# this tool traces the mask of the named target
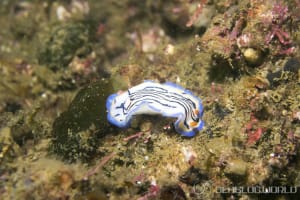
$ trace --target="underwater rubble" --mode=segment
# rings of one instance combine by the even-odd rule
[[[34,0],[14,1],[2,0],[0,4],[0,110],[0,199],[136,199],[140,200],[161,199],[165,200],[174,199],[276,199],[280,200],[297,199],[300,193],[300,35],[300,0],[250,0],[148,1],[128,0],[122,1],[70,0],[64,1]],[[174,123],[177,119],[156,115],[135,115],[126,128],[118,128],[108,122],[106,102],[108,95],[120,94],[146,80],[152,80],[159,83],[172,82],[188,90],[201,99],[204,112],[203,117],[204,127],[192,137],[184,137],[176,132]]]

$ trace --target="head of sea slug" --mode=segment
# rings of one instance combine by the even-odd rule
[[[128,95],[126,92],[122,92],[124,93],[119,93],[113,94],[108,97],[106,102],[107,116],[108,121],[112,124],[120,128],[124,128],[128,127],[130,123],[126,114],[125,112],[124,114],[124,105],[126,101],[123,99],[126,99]]]

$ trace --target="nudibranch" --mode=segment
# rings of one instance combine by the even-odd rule
[[[203,108],[200,98],[193,95],[191,91],[185,89],[173,83],[169,82],[162,84],[151,81],[144,81],[144,82],[125,91],[110,95],[106,102],[107,113],[107,118],[110,123],[118,127],[123,128],[128,127],[133,116],[140,114],[159,114],[166,117],[177,118],[176,122],[174,124],[175,130],[179,133],[184,136],[192,137],[203,128],[204,124],[202,120]]]

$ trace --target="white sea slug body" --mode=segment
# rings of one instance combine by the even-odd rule
[[[146,81],[125,91],[119,94],[113,94],[108,97],[106,104],[107,112],[107,118],[110,123],[121,128],[128,127],[133,116],[140,114],[159,114],[166,117],[177,118],[177,119],[174,125],[176,131],[184,136],[193,136],[204,127],[204,123],[201,118],[203,114],[203,107],[200,98],[196,97],[189,91],[173,83],[169,82],[162,84],[151,81]]]

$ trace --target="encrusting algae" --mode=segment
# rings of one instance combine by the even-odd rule
[[[77,0],[63,1],[12,1],[2,0],[0,4],[0,76],[0,199],[137,199],[141,200],[162,199],[296,199],[300,184],[299,160],[300,130],[300,108],[299,1],[243,0],[239,1],[211,0],[187,1],[140,1],[136,0],[114,1]],[[116,118],[121,114],[106,107],[106,100],[113,93],[121,99],[110,99],[118,105],[115,109],[133,106],[129,115],[122,109],[124,116],[129,116],[125,129],[113,126],[107,119],[108,111]],[[175,132],[186,133],[186,129],[177,129],[185,126],[189,129],[196,128],[188,139]],[[149,87],[140,89],[144,80],[153,80]],[[201,99],[200,107],[195,110],[195,99]],[[169,87],[163,86],[167,82],[175,83]],[[187,89],[175,89],[175,84]],[[150,115],[149,111],[162,115]],[[166,115],[172,111],[177,115]]]

